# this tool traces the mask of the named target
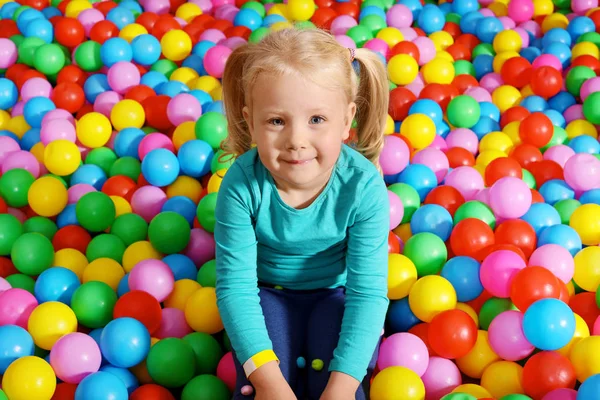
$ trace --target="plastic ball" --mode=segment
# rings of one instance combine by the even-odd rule
[[[158,149],[152,150],[146,155],[142,161],[142,173],[148,182],[155,186],[166,186],[174,182],[178,175],[180,170],[179,162],[176,156],[170,151],[166,149],[160,148]]]
[[[414,372],[419,376],[423,375],[427,369],[429,361],[429,353],[425,344],[419,337],[409,333],[397,333],[388,337],[380,346],[378,362],[378,367],[382,370],[389,367],[398,366],[407,368]]]
[[[93,148],[104,146],[110,138],[112,133],[112,127],[108,118],[101,114],[96,112],[91,112],[86,114],[78,120],[76,127],[77,137],[82,144],[88,147]]]
[[[190,344],[181,339],[175,338],[168,338],[160,341],[151,347],[147,360],[146,359],[149,374],[155,382],[168,388],[172,388],[182,386],[189,382],[193,377],[195,372],[194,353],[193,349]]]
[[[150,347],[150,335],[145,327],[142,323],[135,319],[127,317],[121,317],[110,322],[103,328],[100,340],[100,347],[104,356],[112,365],[122,368],[130,368],[142,362],[148,354]]]
[[[422,149],[430,145],[435,137],[436,133],[435,123],[429,117],[423,114],[412,114],[405,118],[402,124],[400,133],[407,138],[413,147],[418,150]]]
[[[191,328],[195,331],[214,334],[223,330],[223,324],[216,305],[216,293],[214,288],[208,287],[203,287],[194,292],[187,301],[185,311],[186,320]],[[194,311],[199,309],[204,311],[200,314]]]
[[[129,285],[132,290],[143,290],[153,295],[157,300],[162,302],[173,291],[174,279],[173,274],[168,265],[161,261],[153,259],[148,259],[138,262],[131,271],[129,277]]]
[[[185,31],[178,29],[173,29],[164,34],[160,40],[163,55],[170,61],[180,61],[187,57],[191,53],[192,47],[192,42],[189,36]]]
[[[111,398],[115,400],[125,400],[129,397],[126,385],[121,378],[109,372],[99,371],[84,378],[76,388],[74,400],[82,400],[95,397],[106,398]]]
[[[37,346],[47,350],[50,350],[60,338],[64,335],[75,332],[77,328],[77,321],[75,313],[66,305],[62,303],[53,301],[41,304],[34,309],[31,314],[28,323],[28,330],[31,334]]]
[[[414,58],[406,54],[399,54],[392,57],[389,61],[387,67],[390,78],[395,84],[402,85],[406,85],[414,81],[417,76],[419,70],[417,62]]]
[[[104,327],[112,318],[112,314],[114,306],[117,300],[117,296],[114,290],[110,286],[103,282],[95,281],[91,281],[82,284],[74,293],[71,300],[71,308],[75,314],[79,323],[87,327],[92,329]]]
[[[67,383],[78,384],[84,378],[89,375],[98,371],[102,361],[102,355],[97,343],[89,336],[78,332],[74,332],[61,337],[52,348],[50,355],[50,363],[58,378]]]
[[[128,99],[124,99],[114,104],[110,113],[110,119],[115,129],[119,131],[122,131],[127,128],[141,128],[144,124],[146,116],[143,107],[136,101]]]
[[[384,369],[375,376],[372,384],[370,393],[372,400],[388,400],[394,398],[389,395],[392,393],[400,398],[408,400],[419,399],[425,398],[425,387],[418,374],[407,368],[399,366],[395,366]]]
[[[434,275],[430,275],[419,279],[413,286],[409,295],[409,300],[410,308],[421,321],[429,322],[439,313],[445,310],[454,308],[456,304],[456,292],[450,283],[445,278]]]
[[[2,388],[8,398],[18,400],[35,399],[33,398],[46,399],[50,399],[54,394],[56,387],[56,376],[51,366],[43,359],[36,356],[25,356],[13,362],[7,369],[2,379]]]
[[[481,112],[479,104],[473,97],[462,95],[463,96],[458,96],[451,100],[448,105],[447,112],[449,122],[454,126],[460,128],[472,128],[480,118]]]

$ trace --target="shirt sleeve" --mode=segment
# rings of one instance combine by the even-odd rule
[[[354,224],[348,228],[348,245],[346,258],[347,278],[345,308],[340,336],[329,370],[341,372],[350,375],[359,381],[363,380],[381,335],[389,301],[387,295],[388,255],[389,215],[389,203],[387,189],[382,178],[376,176],[366,185],[360,200]]]
[[[257,276],[257,242],[251,215],[252,205],[251,189],[247,178],[238,164],[234,163],[225,174],[218,192],[215,213],[216,222],[214,232],[216,247],[216,287],[217,303],[222,321],[239,361],[243,364],[254,355],[265,350],[272,350],[272,343],[268,335],[258,293]]]

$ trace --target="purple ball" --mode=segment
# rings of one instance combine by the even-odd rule
[[[395,136],[389,135],[384,136],[384,146],[380,156],[379,162],[384,175],[394,175],[402,172],[407,165],[410,159],[410,151],[406,143],[401,139]]]
[[[5,69],[13,65],[17,60],[18,56],[18,52],[15,43],[7,38],[0,38],[0,68]]]
[[[401,222],[404,215],[404,207],[402,201],[398,195],[393,192],[388,190],[388,198],[390,206],[390,230],[392,230],[399,226]]]
[[[167,115],[169,120],[173,125],[178,126],[184,122],[191,121],[195,123],[202,114],[202,108],[197,98],[190,94],[185,93],[181,93],[172,98],[167,105]]]
[[[131,62],[123,61],[119,61],[110,67],[107,74],[108,83],[112,90],[120,94],[126,93],[131,87],[139,85],[141,78],[139,69]]]
[[[330,30],[332,34],[336,36],[339,35],[345,35],[348,30],[353,27],[357,25],[357,21],[350,16],[346,15],[341,15],[333,19]]]
[[[413,20],[413,15],[411,10],[406,6],[402,4],[396,4],[388,10],[386,16],[386,20],[389,27],[400,28],[408,28],[412,26]]]

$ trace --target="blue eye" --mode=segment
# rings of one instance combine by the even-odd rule
[[[279,118],[274,118],[270,120],[269,123],[276,126],[280,126],[283,125],[283,120]]]
[[[324,118],[319,116],[315,116],[311,117],[311,123],[316,124],[318,124],[324,121]]]

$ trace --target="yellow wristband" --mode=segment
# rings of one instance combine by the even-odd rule
[[[249,377],[252,373],[265,364],[272,361],[280,362],[273,350],[263,350],[253,356],[244,363],[243,368],[247,377]]]

